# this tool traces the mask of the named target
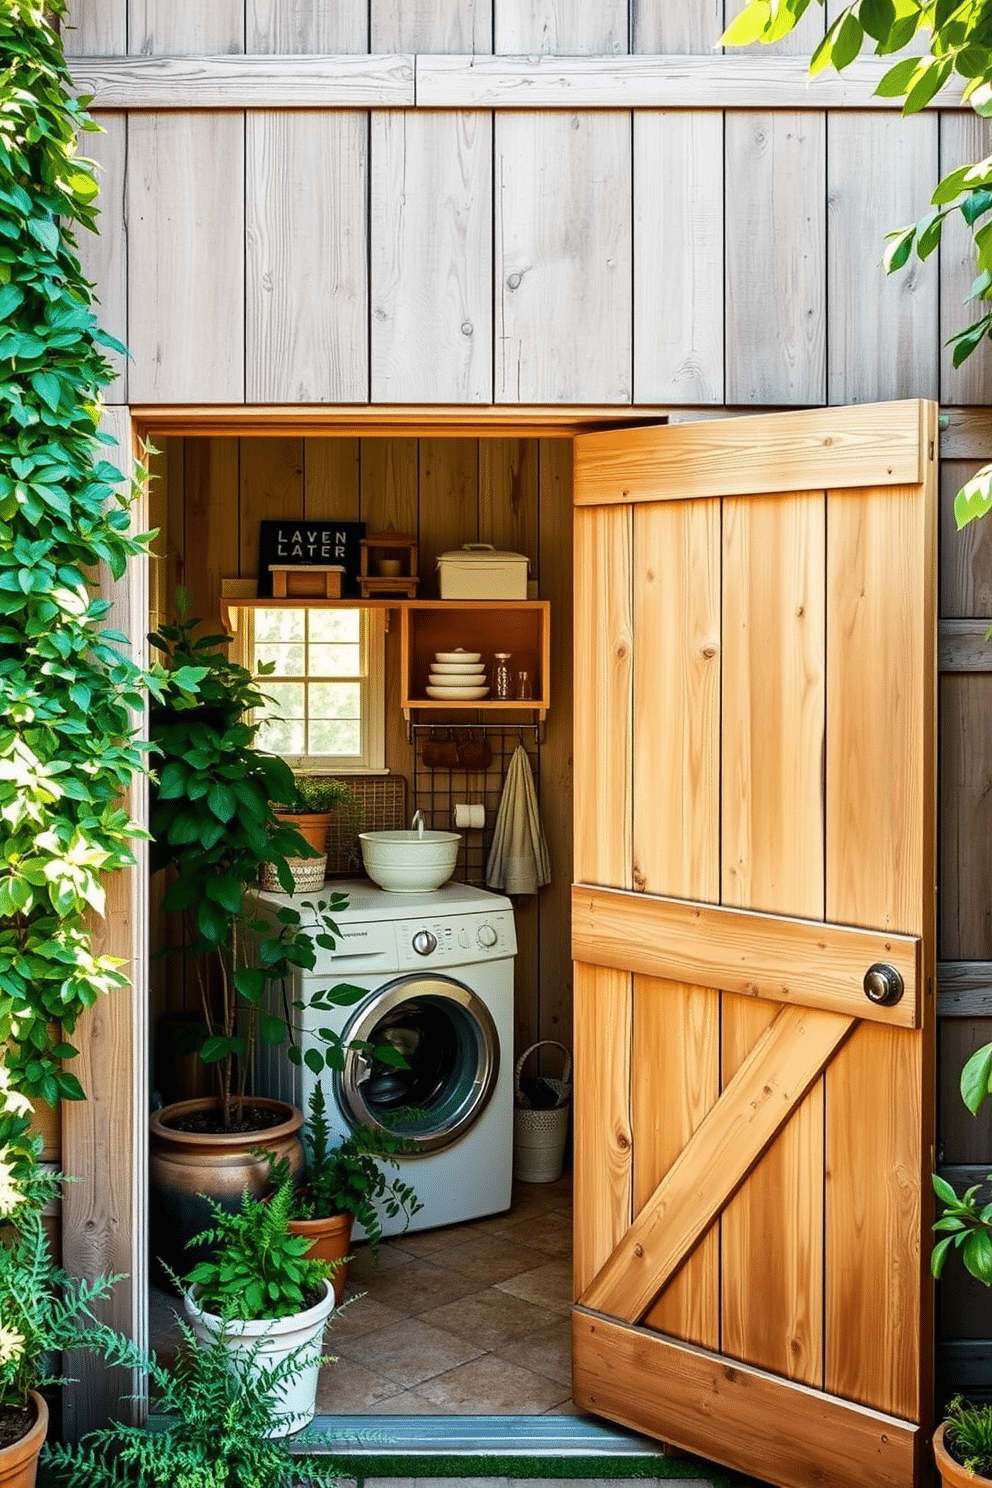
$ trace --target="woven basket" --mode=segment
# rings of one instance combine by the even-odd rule
[[[570,1115],[572,1062],[570,1052],[561,1044],[550,1039],[533,1044],[520,1057],[515,1066],[514,1143],[513,1173],[515,1178],[527,1182],[554,1182],[561,1176]],[[562,1079],[544,1078],[544,1083],[555,1091],[560,1103],[551,1109],[535,1109],[529,1105],[521,1087],[521,1075],[525,1062],[532,1053],[548,1044],[560,1050],[563,1057]]]
[[[286,862],[292,874],[294,883],[294,894],[319,891],[325,880],[327,859],[325,855],[317,858],[287,858]],[[260,886],[264,891],[279,893],[284,892],[273,864],[263,864],[260,873]]]

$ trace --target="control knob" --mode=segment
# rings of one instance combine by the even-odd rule
[[[477,934],[478,943],[485,948],[490,948],[496,945],[498,938],[497,931],[490,923],[486,922],[481,925],[478,929]]]
[[[432,953],[437,947],[437,940],[434,934],[428,930],[424,929],[415,933],[412,943],[414,951],[421,956],[426,956]]]

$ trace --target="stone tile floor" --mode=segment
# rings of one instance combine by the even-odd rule
[[[337,1359],[322,1368],[317,1400],[318,1413],[330,1415],[426,1415],[573,1414],[570,1385],[571,1227],[571,1176],[550,1184],[515,1183],[511,1208],[506,1213],[441,1229],[397,1236],[382,1243],[376,1266],[365,1245],[356,1245],[349,1273],[345,1304],[332,1320],[325,1347]],[[172,1300],[164,1293],[152,1291],[150,1324],[153,1346],[167,1351],[174,1333]]]

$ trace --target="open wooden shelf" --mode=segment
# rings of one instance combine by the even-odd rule
[[[401,605],[401,704],[408,720],[412,711],[428,710],[447,713],[527,713],[544,719],[550,704],[550,669],[549,602],[540,600],[416,600]],[[479,653],[487,668],[486,679],[491,688],[495,652],[511,652],[511,673],[526,669],[531,675],[533,697],[527,700],[485,698],[478,700],[441,700],[427,697],[426,686],[435,652],[460,649]]]

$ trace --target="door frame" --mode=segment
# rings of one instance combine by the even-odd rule
[[[108,1272],[122,1276],[103,1311],[106,1321],[146,1348],[148,1341],[148,1159],[147,1108],[149,1081],[149,899],[146,843],[135,843],[136,867],[115,872],[108,880],[108,916],[93,926],[99,952],[121,957],[135,995],[118,994],[103,1000],[81,1018],[73,1038],[80,1051],[76,1067],[89,1099],[62,1106],[62,1168],[76,1180],[66,1187],[63,1199],[63,1261],[69,1273],[89,1279]],[[114,405],[104,409],[104,427],[114,435],[129,472],[157,437],[411,437],[573,439],[575,434],[613,427],[666,423],[673,414],[684,420],[686,411],[657,406],[404,406],[342,405]],[[141,1380],[78,1361],[77,1378],[63,1390],[63,1431],[71,1440],[121,1414],[121,1394],[140,1393]],[[106,596],[115,603],[107,622],[130,636],[134,655],[143,666],[147,660],[149,558],[133,558],[120,585],[106,579]],[[142,828],[148,825],[148,784],[143,776],[135,780],[130,791],[130,813]],[[134,532],[148,531],[148,487],[139,485],[132,510]],[[691,414],[693,421],[729,415],[717,407]],[[140,1401],[131,1408],[135,1419],[143,1418]]]

